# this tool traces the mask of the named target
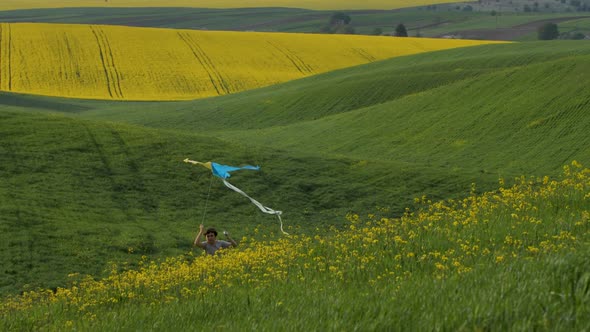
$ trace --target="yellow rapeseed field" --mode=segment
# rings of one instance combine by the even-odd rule
[[[0,3],[0,10],[6,10],[36,8],[86,7],[185,7],[208,8],[242,8],[265,7],[279,7],[300,8],[320,10],[349,9],[393,9],[418,6],[448,2],[441,0],[369,0],[364,1],[350,0],[232,0],[58,0],[54,1],[48,0],[2,0]]]
[[[338,69],[393,57],[436,50],[489,43],[485,41],[455,40],[374,36],[302,34],[243,32],[203,31],[87,25],[17,23],[1,23],[0,28],[0,90],[22,93],[96,99],[139,100],[167,100],[190,99],[221,95],[270,85]]]

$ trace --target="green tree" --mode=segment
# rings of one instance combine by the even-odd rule
[[[559,35],[558,26],[554,23],[546,23],[538,28],[538,39],[541,40],[551,40],[556,39]]]
[[[402,23],[398,24],[395,30],[394,35],[394,36],[401,37],[407,37],[408,35],[408,33],[406,28]]]
[[[351,21],[351,17],[348,15],[342,12],[335,12],[330,18],[330,25],[348,25]]]
[[[320,27],[320,32],[325,33],[350,34],[354,34],[355,32],[353,27],[349,24],[351,21],[351,17],[343,12],[336,12],[331,15],[327,25]]]

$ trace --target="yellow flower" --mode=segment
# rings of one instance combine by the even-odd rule
[[[486,41],[416,38],[377,38],[373,36],[217,31],[209,31],[69,24],[21,23],[1,23],[0,30],[4,36],[0,36],[0,40],[10,40],[12,57],[0,56],[0,68],[7,68],[9,59],[11,71],[0,70],[0,90],[22,93],[81,98],[127,100],[184,100],[223,95],[271,85],[344,68],[400,56],[438,50],[490,43]]]

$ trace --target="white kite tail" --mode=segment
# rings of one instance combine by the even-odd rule
[[[246,197],[263,212],[268,214],[272,214],[277,216],[279,220],[282,233],[289,235],[288,233],[283,230],[283,225],[281,217],[282,211],[277,211],[263,205],[259,202],[254,199],[238,188],[234,186],[230,183],[224,179],[222,179],[225,186]]]

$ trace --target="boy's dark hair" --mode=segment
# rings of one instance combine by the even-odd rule
[[[208,233],[213,233],[217,238],[218,233],[215,228],[210,228],[206,230],[205,235],[210,234]]]

